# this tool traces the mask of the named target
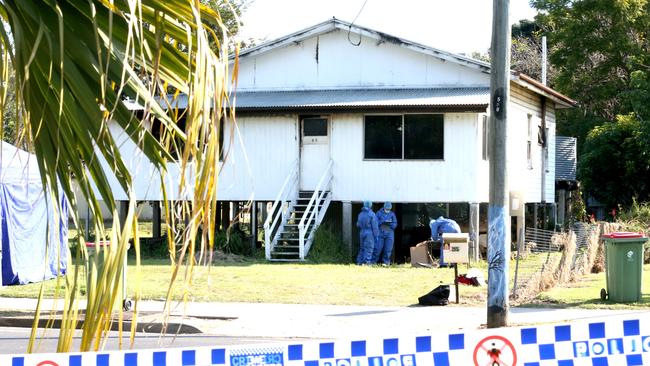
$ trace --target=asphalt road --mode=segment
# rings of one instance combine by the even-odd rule
[[[237,336],[220,336],[200,334],[172,335],[161,336],[155,333],[138,333],[135,340],[134,349],[168,348],[189,347],[212,346],[239,345],[261,343],[270,343],[288,341],[292,339],[288,338],[243,337]],[[26,352],[31,330],[30,328],[7,327],[0,327],[0,354],[22,354]],[[41,341],[35,353],[48,353],[56,351],[58,329],[49,329],[43,338],[42,332],[39,333]],[[111,332],[105,349],[106,351],[119,349],[119,337],[118,332]],[[78,331],[74,338],[73,351],[78,350],[82,332]],[[128,334],[124,333],[124,348],[128,350]]]

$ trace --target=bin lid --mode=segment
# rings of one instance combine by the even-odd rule
[[[638,238],[645,238],[643,233],[629,232],[614,232],[607,234],[603,235],[604,238],[617,239]]]

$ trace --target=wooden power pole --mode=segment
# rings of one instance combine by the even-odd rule
[[[493,19],[491,49],[491,66],[489,135],[490,163],[489,177],[490,183],[488,218],[488,295],[487,324],[488,328],[507,326],[509,306],[508,301],[509,292],[508,288],[510,249],[510,220],[508,203],[509,199],[507,163],[507,109],[509,97],[510,83],[510,44],[511,32],[509,22],[509,0],[493,0]]]

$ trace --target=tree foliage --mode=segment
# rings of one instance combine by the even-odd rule
[[[650,3],[646,0],[534,0],[530,3],[540,11],[535,20],[549,40],[551,47],[550,60],[556,71],[553,87],[573,98],[580,104],[578,109],[566,111],[559,111],[557,115],[558,133],[578,137],[578,148],[579,178],[583,183],[586,192],[613,208],[619,204],[630,205],[634,197],[642,202],[650,200],[647,184],[650,159],[650,69]]]
[[[605,123],[592,129],[585,144],[585,151],[580,158],[579,174],[584,185],[591,188],[590,193],[596,198],[609,207],[628,206],[636,199],[642,201],[647,201],[650,196],[650,147],[647,140],[648,133],[641,122],[634,115],[619,116],[616,121]]]
[[[543,33],[539,25],[533,21],[524,19],[512,25],[511,30],[511,69],[518,72],[525,74],[537,80],[541,81],[542,55],[542,37]],[[547,62],[547,84],[552,86],[555,75],[555,70],[552,64]],[[471,58],[490,63],[490,55],[477,52],[473,52]]]
[[[524,19],[512,25],[511,30],[511,68],[516,71],[523,73],[539,81],[542,81],[541,68],[542,70],[542,34],[540,26],[534,21]],[[548,81],[553,79],[552,75],[553,71],[552,67],[547,63],[547,84],[551,84]]]
[[[588,114],[599,116],[611,121],[619,114],[627,114],[630,110],[628,94],[632,87],[632,76],[636,71],[647,72],[650,58],[650,44],[648,40],[650,33],[650,3],[646,0],[533,0],[532,5],[541,12],[536,19],[543,29],[553,47],[550,57],[552,64],[558,68],[555,87],[578,101],[582,109]]]

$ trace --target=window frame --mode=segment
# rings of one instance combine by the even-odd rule
[[[420,161],[445,161],[445,147],[446,145],[444,140],[445,126],[445,113],[418,112],[414,113],[399,113],[396,112],[392,113],[369,113],[363,114],[362,123],[363,128],[362,139],[362,161],[407,161],[411,162]],[[442,158],[431,158],[417,159],[405,158],[405,115],[438,115],[442,116],[443,136],[443,145]],[[401,158],[366,158],[365,154],[366,134],[366,116],[401,116]]]
[[[527,169],[532,170],[533,168],[532,149],[533,119],[533,115],[529,113],[527,115],[527,149],[526,153],[527,161]]]
[[[310,145],[329,144],[331,131],[330,132],[331,119],[329,115],[301,115],[299,118],[300,138],[303,145]],[[304,133],[304,121],[310,119],[316,119],[325,120],[326,124],[326,135],[320,135],[306,136]]]
[[[482,160],[487,161],[489,161],[489,116],[484,114],[482,117]]]

